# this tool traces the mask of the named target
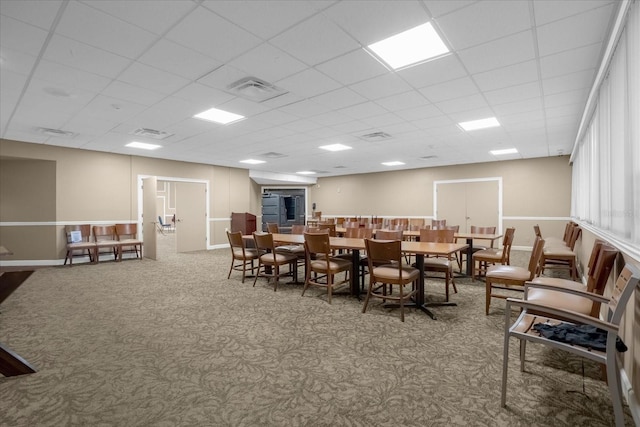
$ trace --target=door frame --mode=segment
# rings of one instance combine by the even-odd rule
[[[170,177],[153,175],[148,175],[138,174],[137,179],[138,218],[142,220],[142,206],[143,204],[142,199],[143,195],[142,184],[142,179],[156,176],[158,181],[171,181],[176,182],[199,183],[205,183],[205,203],[206,215],[205,222],[207,243],[206,241],[206,249],[209,250],[215,249],[215,246],[210,244],[210,220],[209,222],[210,214],[210,181],[208,180],[176,177]]]
[[[454,180],[439,180],[433,182],[433,218],[437,219],[436,212],[437,214],[437,188],[439,184],[449,184],[464,183],[475,182],[498,181],[498,228],[497,233],[501,234],[503,231],[503,182],[502,177],[488,177],[486,178],[460,179]]]

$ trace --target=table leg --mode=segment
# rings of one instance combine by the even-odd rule
[[[468,247],[466,253],[467,251],[466,270],[466,274],[468,277],[472,277],[473,263],[472,257],[473,253],[473,239],[471,238],[467,238],[466,240]]]
[[[360,270],[359,266],[360,260],[359,249],[352,249],[352,268],[350,277],[351,295],[356,297],[360,300]]]

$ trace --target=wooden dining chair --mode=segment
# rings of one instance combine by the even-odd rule
[[[613,406],[615,425],[621,427],[625,425],[621,384],[621,362],[620,351],[624,351],[626,346],[618,340],[622,338],[620,326],[625,310],[634,291],[640,292],[640,272],[634,265],[626,264],[615,283],[610,298],[565,288],[562,292],[573,293],[607,305],[607,312],[603,320],[586,315],[543,305],[528,300],[528,283],[525,287],[524,299],[507,298],[506,302],[501,391],[501,406],[506,407],[508,369],[509,361],[509,338],[514,337],[520,340],[520,371],[525,372],[526,345],[527,341],[570,353],[605,365],[608,385]],[[515,322],[511,322],[511,308],[516,308],[521,310]],[[600,341],[589,340],[594,335],[599,335]]]
[[[275,251],[286,255],[293,255],[297,257],[297,267],[304,264],[305,256],[305,250],[303,244],[290,244],[286,245],[280,245],[276,246]],[[278,223],[267,223],[267,228],[269,233],[274,234],[280,234],[280,229]]]
[[[446,226],[446,219],[436,220],[438,219],[432,219],[431,223],[431,227],[433,228],[437,228]]]
[[[115,261],[120,261],[120,256],[121,244],[118,240],[115,225],[93,225],[93,233],[96,245],[95,256],[95,261],[99,263],[100,249],[108,249],[110,253],[113,253]]]
[[[259,255],[257,249],[253,248],[247,248],[241,231],[233,232],[227,231],[228,240],[230,245],[232,257],[231,264],[228,275],[228,280],[230,277],[233,270],[242,271],[242,283],[244,283],[246,277],[247,265],[252,273],[253,275],[255,268],[254,262],[258,259]]]
[[[90,262],[94,262],[95,257],[96,245],[92,240],[91,235],[91,225],[87,224],[80,225],[65,225],[65,233],[67,240],[65,261],[63,265],[66,265],[68,259],[69,261],[69,265],[72,266],[73,258],[75,256],[83,256],[88,255]],[[75,254],[75,252],[80,252],[79,254]]]
[[[485,314],[488,316],[491,298],[497,298],[506,299],[510,295],[498,294],[494,293],[494,289],[523,291],[526,282],[531,281],[535,276],[544,245],[544,240],[536,237],[533,246],[528,266],[527,268],[517,266],[505,265],[495,265],[488,268],[485,277],[486,294],[485,301]]]
[[[475,252],[472,256],[473,269],[472,270],[472,277],[474,281],[478,275],[483,275],[486,273],[488,265],[493,265],[497,264],[508,265],[510,264],[510,253],[515,231],[515,228],[511,227],[506,229],[501,248],[489,248]]]
[[[418,292],[415,283],[419,278],[420,271],[416,268],[402,264],[402,249],[400,240],[385,240],[365,239],[365,247],[367,252],[369,269],[369,284],[362,312],[366,312],[371,297],[382,299],[383,303],[390,301],[399,303],[401,321],[404,322],[405,314],[405,304]],[[387,285],[399,287],[397,296],[387,292]],[[411,289],[404,289],[407,284],[412,284]]]
[[[452,284],[455,293],[457,293],[457,288],[454,280],[453,269],[453,260],[449,257],[445,258],[441,257],[425,257],[424,262],[424,272],[435,272],[444,274],[445,284],[445,299],[447,303],[449,300],[449,288]],[[420,229],[420,241],[423,242],[450,243],[455,243],[455,229],[451,228],[452,229]]]
[[[578,275],[577,266],[577,255],[574,250],[575,249],[575,245],[581,233],[581,228],[577,226],[572,228],[570,239],[566,245],[552,246],[546,245],[544,249],[540,262],[539,271],[540,275],[544,274],[546,269],[561,269],[568,270],[572,280],[576,280]]]
[[[121,243],[119,255],[121,258],[124,251],[128,251],[135,252],[137,258],[142,260],[143,256],[142,251],[143,241],[137,238],[137,223],[124,223],[120,224],[115,224],[117,240]]]
[[[254,232],[253,234],[255,245],[259,255],[258,260],[257,274],[255,276],[253,286],[255,287],[258,277],[266,277],[270,282],[272,278],[274,282],[274,291],[277,291],[277,287],[281,276],[280,271],[281,266],[289,264],[289,273],[295,278],[297,271],[297,256],[295,255],[276,252],[272,233],[262,233]]]
[[[302,293],[302,297],[310,286],[319,286],[327,289],[328,304],[331,304],[334,288],[350,283],[350,275],[352,264],[349,260],[333,256],[330,243],[330,235],[325,231],[316,233],[310,232],[304,232],[306,255],[306,267],[305,284]],[[344,276],[343,280],[336,280],[336,276],[344,271]]]

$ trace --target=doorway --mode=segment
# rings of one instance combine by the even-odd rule
[[[466,180],[434,181],[434,217],[438,219],[447,219],[447,225],[460,225],[460,232],[469,232],[471,225],[480,226],[497,226],[498,233],[502,231],[502,177],[487,178]]]
[[[214,248],[209,243],[210,228],[209,219],[210,215],[209,186],[209,181],[174,177],[154,176],[156,182],[170,182],[175,188],[175,229],[172,233],[176,252],[187,252]],[[143,185],[147,178],[152,176],[138,175],[138,216],[142,221],[144,230],[146,223],[148,231],[150,225],[152,230],[157,230],[159,208],[157,187]],[[154,243],[155,238],[149,238],[149,244],[155,246],[151,249],[155,252],[157,243]],[[143,200],[147,200],[146,206]],[[153,209],[149,208],[153,203]],[[145,247],[147,242],[145,238]]]

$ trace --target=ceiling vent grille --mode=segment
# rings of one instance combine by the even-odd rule
[[[75,136],[76,134],[72,132],[49,128],[38,128],[38,131],[43,134],[48,136],[59,137],[70,138]]]
[[[158,140],[162,140],[172,135],[166,132],[147,128],[139,128],[130,133],[133,135],[150,138]]]
[[[288,157],[284,154],[275,152],[270,152],[262,154],[262,157],[273,159],[285,157]]]
[[[287,91],[272,84],[255,77],[246,77],[235,82],[227,86],[227,91],[243,98],[258,102],[262,102],[287,93]]]
[[[361,136],[361,138],[366,140],[369,141],[377,141],[389,139],[391,138],[391,135],[387,133],[380,131],[379,132],[375,132],[367,134]]]
[[[437,158],[437,156],[435,155],[430,155],[426,156],[420,157],[421,159],[426,160]]]

